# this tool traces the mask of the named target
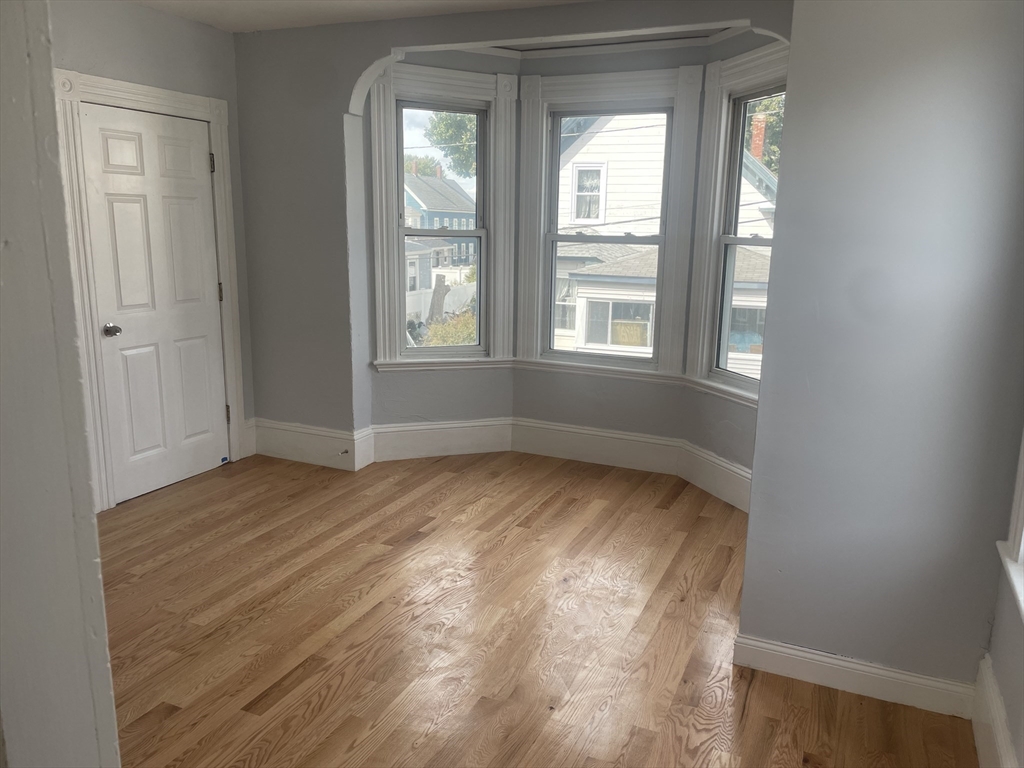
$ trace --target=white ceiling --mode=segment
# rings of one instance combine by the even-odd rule
[[[207,24],[228,32],[240,32],[312,26],[345,22],[355,22],[532,7],[580,2],[585,0],[133,0],[142,4],[167,13]]]

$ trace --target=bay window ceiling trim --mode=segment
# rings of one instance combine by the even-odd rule
[[[513,352],[516,144],[516,120],[517,76],[482,74],[396,63],[389,65],[371,87],[371,169],[373,190],[374,275],[376,299],[376,367],[380,370],[431,369],[511,360]],[[406,319],[403,315],[408,276],[403,237],[420,234],[404,227],[405,212],[400,207],[399,137],[397,123],[401,103],[431,108],[472,111],[484,114],[483,152],[478,210],[486,217],[466,230],[449,227],[461,238],[475,238],[483,253],[479,254],[479,344],[463,347],[406,347]],[[452,236],[425,228],[421,237]]]
[[[731,179],[730,140],[734,134],[731,123],[734,99],[785,84],[788,69],[789,45],[781,41],[730,59],[709,63],[704,78],[704,108],[696,201],[693,262],[685,371],[687,377],[704,382],[708,387],[731,393],[742,392],[756,403],[759,381],[717,367],[723,274],[723,253],[726,245],[771,245],[769,240],[724,235],[727,219]]]
[[[560,367],[581,372],[598,372],[605,368],[639,378],[682,379],[683,350],[691,226],[693,203],[693,181],[696,170],[702,66],[685,66],[676,69],[572,76],[524,76],[521,80],[521,193],[519,209],[519,284],[517,366],[551,369]],[[556,194],[554,124],[561,113],[577,114],[587,111],[611,114],[645,112],[666,112],[666,168],[662,207],[663,227],[658,235],[593,235],[556,232],[552,197]],[[602,354],[552,349],[552,316],[555,291],[552,263],[555,240],[562,242],[615,242],[658,245],[660,249],[653,345],[649,358],[620,353]],[[602,179],[601,216],[605,216],[606,179]],[[581,158],[577,164],[585,168],[589,163]],[[571,172],[570,181],[575,184],[575,171]]]

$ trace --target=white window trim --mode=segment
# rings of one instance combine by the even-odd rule
[[[601,162],[574,162],[571,166],[571,185],[569,205],[570,206],[569,215],[570,223],[587,224],[601,224],[605,223],[607,191],[607,163]],[[580,170],[596,170],[600,171],[598,195],[599,203],[599,210],[597,218],[591,219],[582,219],[576,218],[576,199],[579,194],[578,187],[577,175]]]
[[[693,180],[696,169],[702,66],[686,66],[675,69],[623,73],[549,77],[529,76],[521,78],[521,126],[520,273],[518,357],[526,362],[580,369],[620,369],[682,378],[691,216],[672,216],[673,211],[693,211]],[[672,133],[669,140],[666,229],[660,271],[654,359],[634,359],[555,350],[550,346],[551,287],[547,272],[548,262],[546,231],[550,191],[547,179],[550,114],[563,109],[672,108]]]
[[[373,216],[376,304],[376,367],[380,370],[430,368],[509,360],[513,352],[513,325],[516,151],[515,141],[517,77],[509,75],[489,75],[396,63],[388,66],[371,88]],[[406,281],[398,279],[405,260],[399,233],[404,211],[400,209],[398,184],[397,101],[434,103],[487,111],[487,164],[482,203],[487,215],[487,265],[478,270],[482,295],[481,344],[462,354],[457,348],[417,349],[415,354],[404,353],[405,318],[401,316]],[[473,229],[474,236],[483,237],[482,230]]]
[[[757,402],[759,381],[717,369],[718,336],[724,237],[725,208],[729,182],[730,117],[732,101],[735,97],[783,84],[788,72],[789,44],[779,42],[730,59],[711,63],[707,66],[704,83],[705,102],[702,131],[702,142],[698,180],[689,326],[685,372],[687,377],[698,380],[710,388]]]

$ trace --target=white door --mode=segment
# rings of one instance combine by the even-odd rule
[[[92,262],[99,326],[105,326],[101,340],[103,393],[108,429],[108,448],[116,501],[122,501],[207,470],[228,460],[228,435],[208,130],[205,122],[83,103],[80,110]]]

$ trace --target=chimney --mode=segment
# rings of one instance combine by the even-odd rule
[[[751,116],[751,143],[750,152],[753,157],[759,161],[762,160],[764,148],[765,130],[767,115],[763,113],[758,113]]]
[[[442,168],[440,164],[436,164],[436,175],[438,179],[442,179]]]
[[[418,170],[417,165],[418,167],[418,162],[417,160],[413,160],[411,164],[411,172],[414,176],[418,175]]]

